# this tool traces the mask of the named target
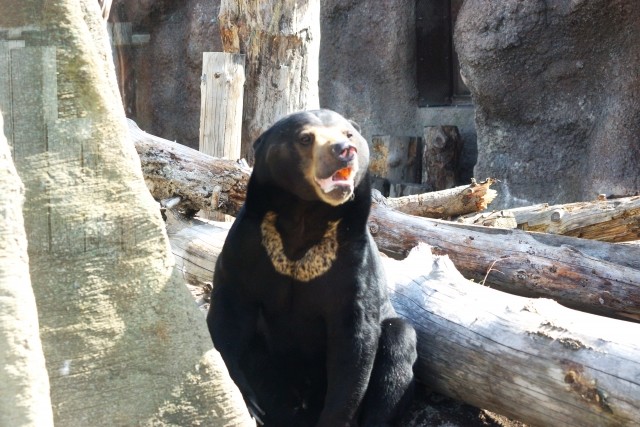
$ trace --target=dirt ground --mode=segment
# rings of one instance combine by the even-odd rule
[[[528,427],[524,424],[507,418],[498,414],[474,407],[431,391],[424,385],[418,384],[414,400],[410,409],[401,422],[402,427]],[[202,312],[206,313],[209,307],[210,285],[203,287],[186,284]]]

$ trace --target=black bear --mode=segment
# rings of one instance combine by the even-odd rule
[[[246,201],[229,233],[216,265],[211,307],[206,319],[215,346],[220,353],[254,417],[263,425],[284,427],[311,426],[335,427],[392,425],[410,399],[413,387],[413,365],[416,359],[416,335],[413,328],[397,316],[387,296],[386,279],[376,247],[367,226],[372,193],[368,174],[369,150],[366,141],[348,120],[329,109],[295,113],[283,118],[262,134],[254,144],[255,164],[247,189]]]

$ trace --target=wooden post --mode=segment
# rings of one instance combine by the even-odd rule
[[[420,185],[422,172],[421,167],[422,143],[420,137],[397,136],[381,135],[371,137],[371,154],[370,171],[374,177],[386,179],[390,185],[390,192],[384,196],[401,196],[425,192],[425,188]]]
[[[246,53],[246,96],[244,100],[242,157],[253,163],[252,145],[259,135],[278,119],[285,115],[300,110],[319,108],[318,82],[320,41],[320,0],[264,0],[259,2],[252,0],[221,0],[218,19],[225,53]]]
[[[458,163],[462,146],[462,141],[460,135],[456,126],[429,126],[424,128],[423,172],[422,183],[427,185],[433,190],[437,191],[452,188],[457,185],[457,175]]]
[[[238,160],[241,156],[241,140],[242,122],[244,71],[245,55],[220,52],[203,52],[203,69],[201,91],[200,142],[200,151],[211,156]]]

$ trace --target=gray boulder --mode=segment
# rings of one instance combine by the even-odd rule
[[[500,180],[499,197],[492,205],[493,209],[541,202],[560,203],[594,199],[597,194],[618,195],[637,195],[640,187],[640,2],[633,0],[544,1],[540,0],[466,0],[458,18],[455,36],[455,43],[462,69],[476,106],[476,125],[478,137],[478,160],[474,175],[479,178],[490,176]]]

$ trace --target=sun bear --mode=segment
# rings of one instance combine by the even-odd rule
[[[266,426],[320,426],[324,427],[393,425],[411,398],[413,387],[413,366],[416,359],[416,335],[413,328],[396,314],[387,295],[386,278],[376,246],[367,228],[371,199],[370,179],[368,174],[369,152],[367,143],[350,121],[329,109],[295,113],[283,118],[262,134],[254,143],[255,163],[248,185],[245,203],[232,226],[216,264],[212,300],[207,322],[216,349],[220,352],[252,415]]]

